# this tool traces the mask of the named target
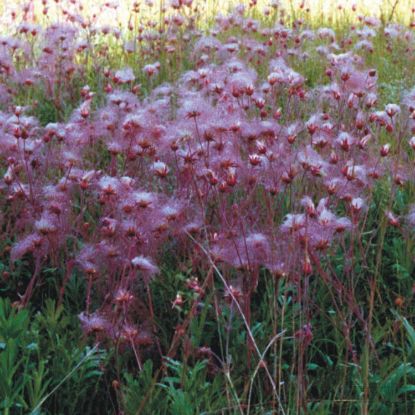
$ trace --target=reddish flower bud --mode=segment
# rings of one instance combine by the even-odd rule
[[[303,273],[307,276],[312,274],[312,266],[309,258],[307,254],[303,263]]]

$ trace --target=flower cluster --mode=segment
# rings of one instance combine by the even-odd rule
[[[365,221],[376,183],[382,180],[390,181],[392,192],[414,180],[410,154],[415,148],[415,91],[408,91],[399,104],[378,105],[377,71],[366,64],[374,36],[383,36],[388,44],[398,37],[412,50],[415,46],[413,33],[393,24],[383,29],[369,18],[351,28],[346,38],[338,42],[333,30],[325,28],[314,31],[297,22],[291,27],[281,17],[273,26],[263,27],[239,6],[227,16],[220,15],[208,33],[196,28],[192,1],[172,1],[159,28],[149,19],[133,39],[111,27],[99,27],[96,22],[79,18],[68,9],[65,23],[38,28],[27,16],[14,35],[0,39],[0,70],[3,110],[0,114],[1,225],[15,240],[10,253],[12,263],[27,255],[39,265],[75,266],[85,277],[87,286],[86,310],[80,317],[86,332],[136,344],[151,344],[155,328],[149,321],[152,312],[150,282],[162,272],[165,250],[174,250],[177,257],[192,258],[202,276],[209,268],[211,259],[231,280],[237,272],[241,303],[247,308],[261,271],[295,282],[314,274],[314,265],[337,247],[345,249]],[[23,107],[20,100],[42,89],[56,115],[53,120],[36,117],[39,102],[33,100]],[[108,49],[96,39],[98,34],[112,38],[128,58],[113,65]],[[311,84],[302,70],[303,63],[315,59],[321,64],[321,83]],[[391,208],[384,212],[390,224],[399,229],[402,221],[414,226],[414,211],[403,221]],[[95,86],[84,85],[91,55],[99,81]],[[195,249],[189,234],[205,247],[208,256]],[[171,82],[162,83],[162,75],[175,70]],[[71,114],[65,114],[67,101],[76,105]],[[187,56],[189,69],[181,71],[182,62]],[[134,55],[143,55],[143,61],[136,63]],[[22,299],[28,301],[30,290]],[[7,108],[10,99],[16,104]]]

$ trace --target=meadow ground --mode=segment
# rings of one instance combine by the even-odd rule
[[[176,0],[169,2],[99,2],[37,0],[0,5],[0,293],[0,414],[7,414],[372,414],[415,414],[415,287],[414,254],[415,202],[415,10],[409,1],[338,3],[312,1],[229,3]]]

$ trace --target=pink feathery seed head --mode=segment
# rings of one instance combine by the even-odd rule
[[[362,111],[358,111],[356,115],[355,121],[355,125],[358,130],[361,130],[365,127],[366,123],[366,114]]]
[[[119,178],[120,184],[120,189],[124,192],[128,192],[132,191],[135,185],[136,181],[135,179],[129,176],[123,176]]]
[[[366,206],[366,205],[363,199],[359,197],[355,198],[353,198],[350,203],[350,205],[352,209],[353,212],[358,213],[362,211]]]
[[[330,41],[330,42],[334,42],[336,37],[335,34],[335,32],[330,28],[319,28],[317,32],[317,36],[321,39],[326,39]]]
[[[125,117],[123,122],[122,125],[122,130],[126,133],[136,133],[143,129],[146,124],[145,117],[141,114],[136,114],[132,113],[134,114],[129,114]]]
[[[316,215],[316,209],[314,203],[310,197],[308,196],[304,196],[301,201],[301,204],[305,209],[308,216],[313,217]]]
[[[82,190],[86,190],[90,185],[96,178],[99,174],[100,173],[94,170],[90,170],[88,171],[84,171],[82,175],[79,180],[79,186],[80,186]]]
[[[305,226],[306,222],[306,216],[303,214],[287,214],[285,219],[281,226],[281,230],[284,231],[294,232],[297,231]]]
[[[122,342],[126,342],[127,344],[144,345],[149,345],[153,343],[152,337],[149,331],[145,329],[140,328],[134,325],[129,323],[124,323],[115,335],[116,338]]]
[[[122,305],[127,305],[134,301],[134,295],[129,291],[123,288],[119,288],[116,292],[114,296],[114,299],[115,303]]]
[[[117,195],[118,191],[119,191],[120,185],[119,179],[114,177],[108,176],[104,176],[99,179],[98,184],[99,187],[105,196],[110,196]]]
[[[345,132],[341,132],[338,136],[336,140],[336,141],[339,145],[343,151],[349,151],[351,147],[355,142],[355,138],[350,135],[349,133]]]
[[[313,338],[312,328],[311,323],[308,323],[301,328],[301,329],[296,332],[294,336],[296,339],[304,344],[304,347],[308,347],[311,343]]]
[[[98,312],[93,313],[89,315],[83,312],[79,316],[79,320],[84,331],[88,334],[94,333],[95,334],[103,333],[107,332],[110,327],[110,324],[106,318]]]
[[[325,208],[324,208],[322,209],[321,209],[318,215],[318,221],[320,225],[325,226],[330,226],[336,221],[336,217],[332,212]]]
[[[408,108],[411,113],[415,110],[415,87],[408,91],[406,92],[403,98],[402,103],[403,104],[408,107]]]
[[[354,49],[358,51],[364,51],[369,53],[373,53],[374,49],[373,43],[370,41],[366,39],[363,39],[355,44]]]
[[[160,178],[166,178],[169,172],[169,168],[168,167],[164,162],[160,161],[157,161],[153,163],[151,168],[155,175],[159,177]]]
[[[131,261],[131,265],[132,265],[134,269],[141,271],[144,275],[148,277],[152,277],[158,273],[159,273],[159,270],[157,266],[152,262],[151,258],[146,257],[141,255],[134,257]]]
[[[46,252],[47,247],[47,243],[42,235],[37,233],[33,233],[21,239],[16,243],[13,246],[10,252],[10,257],[11,263],[19,259],[28,253],[32,253],[35,255],[43,256]]]
[[[327,163],[323,160],[319,153],[318,153],[309,145],[307,145],[306,148],[298,153],[298,160],[305,171],[309,171],[315,176],[326,176],[326,167]]]
[[[401,110],[399,106],[396,104],[387,104],[385,107],[385,111],[389,117],[393,118],[395,115],[399,114]]]
[[[413,227],[415,227],[415,205],[411,205],[408,213],[406,216],[406,220],[409,225]]]
[[[109,261],[111,261],[113,265],[120,263],[124,264],[126,263],[125,259],[121,260],[120,253],[120,247],[116,241],[101,240],[96,246],[96,252],[95,257],[98,258],[101,264],[105,264]]]
[[[106,144],[108,150],[113,156],[117,156],[117,155],[122,153],[123,151],[123,147],[121,143],[117,141],[111,141]]]
[[[245,94],[249,96],[252,96],[255,90],[256,75],[252,72],[247,71],[243,71],[239,71],[232,74],[227,80],[227,85],[233,97],[237,98]]]
[[[135,78],[133,71],[130,67],[126,67],[117,71],[116,72],[113,78],[115,83],[122,84],[130,83],[134,82]]]
[[[182,229],[183,231],[192,234],[197,234],[202,231],[203,227],[203,225],[202,221],[196,221],[198,220],[187,223]]]
[[[35,223],[35,228],[40,234],[45,235],[49,235],[55,233],[58,229],[56,221],[53,216],[47,213],[44,213],[41,218],[37,221]]]
[[[71,168],[74,166],[79,165],[79,164],[81,160],[81,156],[74,151],[68,150],[61,152],[61,154],[63,165],[67,168]]]
[[[130,219],[128,219],[121,222],[121,229],[125,237],[130,238],[140,238],[140,228],[137,226],[135,221]]]
[[[101,223],[101,230],[100,228],[101,234],[105,237],[112,238],[116,233],[118,225],[118,221],[115,219],[107,217],[103,217],[100,221]]]
[[[376,77],[370,77],[367,72],[363,72],[359,71],[352,67],[343,67],[340,72],[341,73],[340,77],[343,82],[343,87],[345,91],[354,93],[361,96],[367,92],[374,89],[376,84]]]
[[[149,192],[141,191],[137,191],[132,194],[132,197],[135,202],[136,205],[141,208],[147,208],[149,207],[155,202],[156,198],[154,194]]]
[[[376,94],[374,93],[368,93],[366,96],[364,101],[365,103],[366,108],[369,109],[374,108],[377,104],[378,98]]]
[[[203,53],[209,53],[218,51],[221,45],[221,43],[219,40],[212,36],[203,36],[195,43],[194,50]]]
[[[367,146],[369,142],[372,138],[372,136],[371,134],[367,134],[360,139],[358,144],[359,148],[363,150],[363,149],[367,148]]]
[[[348,229],[350,229],[352,225],[350,219],[349,219],[345,217],[341,217],[343,218],[338,218],[336,219],[334,224],[335,228],[335,230],[337,233],[341,233]]]
[[[159,62],[154,62],[156,63],[145,65],[143,69],[144,73],[149,77],[151,77],[157,74],[158,73],[161,66]]]
[[[351,181],[358,180],[362,183],[367,184],[367,170],[366,166],[362,165],[359,165],[355,164],[354,160],[348,160],[344,166],[341,171],[348,181]]]
[[[198,94],[190,94],[186,97],[185,97],[182,103],[182,107],[179,112],[178,116],[187,119],[196,119],[200,117],[214,112],[214,111],[209,102]]]
[[[259,232],[249,234],[246,238],[246,244],[250,247],[254,249],[264,248],[268,246],[268,242],[269,243],[267,238],[264,234]]]
[[[160,212],[162,217],[166,219],[169,222],[173,222],[178,220],[180,215],[183,211],[183,205],[177,200],[171,200],[161,208]]]

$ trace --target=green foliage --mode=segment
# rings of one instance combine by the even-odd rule
[[[122,391],[123,395],[123,405],[126,415],[145,414],[197,415],[214,412],[226,407],[227,403],[223,393],[223,379],[219,376],[209,379],[207,368],[207,361],[199,361],[191,368],[184,363],[171,359],[166,359],[166,374],[158,383],[153,375],[153,366],[151,360],[145,363],[138,377],[134,377],[130,374],[125,374],[125,384]]]
[[[72,316],[64,315],[62,306],[57,308],[53,300],[47,300],[44,309],[32,316],[27,309],[20,310],[12,307],[8,299],[0,299],[0,394],[1,398],[0,407],[4,414],[24,414],[28,413],[73,414],[79,413],[79,407],[88,407],[103,375],[102,367],[107,358],[107,353],[100,349],[90,347],[79,342],[79,332]],[[90,413],[99,413],[98,410]]]

